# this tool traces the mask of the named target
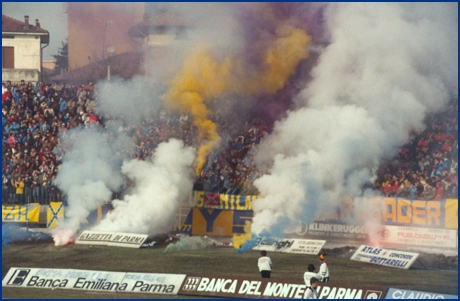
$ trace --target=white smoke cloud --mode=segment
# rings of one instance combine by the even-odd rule
[[[107,115],[111,117],[123,117],[123,121],[130,125],[136,125],[159,108],[161,104],[159,97],[160,92],[152,87],[152,81],[147,78],[136,75],[130,80],[123,80],[119,78],[113,78],[109,81],[102,81],[97,84],[99,96],[96,108],[98,114],[102,116]]]
[[[55,182],[67,197],[66,220],[58,226],[58,231],[65,230],[75,233],[84,222],[87,215],[99,205],[111,200],[112,191],[118,191],[123,182],[122,177],[118,169],[123,159],[123,152],[133,146],[126,137],[122,135],[112,135],[108,132],[103,132],[97,126],[83,130],[76,129],[71,131],[65,136],[61,136],[61,145],[71,146],[66,153],[62,164],[57,174]]]
[[[326,8],[325,17],[330,43],[322,49],[317,65],[312,71],[312,80],[296,100],[298,110],[289,113],[286,119],[277,123],[271,137],[261,144],[257,159],[260,164],[270,165],[270,172],[254,182],[264,198],[254,201],[254,216],[252,232],[256,234],[266,231],[279,234],[285,226],[303,222],[311,222],[315,215],[331,210],[341,198],[357,196],[363,183],[371,178],[371,173],[381,160],[393,156],[399,147],[408,141],[410,130],[423,130],[423,120],[428,112],[434,112],[445,106],[449,98],[449,88],[457,81],[458,23],[456,3],[435,4],[363,3],[332,3]]]
[[[125,196],[123,200],[113,200],[114,211],[106,216],[93,230],[138,233],[153,235],[164,233],[168,231],[176,213],[182,202],[186,200],[193,186],[193,171],[192,167],[195,157],[195,149],[191,147],[185,147],[183,142],[175,139],[160,144],[155,150],[155,154],[151,160],[146,161],[130,160],[123,164],[121,171],[136,183],[131,194]]]
[[[155,234],[169,230],[169,224],[182,200],[192,191],[193,177],[192,167],[195,155],[195,149],[185,147],[177,141],[173,140],[157,147],[154,161],[122,161],[126,156],[130,156],[134,148],[133,140],[128,139],[125,132],[118,130],[123,125],[131,129],[143,121],[151,122],[161,110],[162,102],[161,96],[164,92],[163,84],[167,83],[168,77],[176,72],[186,58],[191,45],[215,47],[217,43],[224,49],[237,44],[231,33],[235,31],[235,24],[231,18],[233,5],[225,4],[209,4],[195,5],[170,3],[164,5],[168,10],[188,23],[186,37],[176,36],[171,44],[150,45],[149,50],[144,53],[145,59],[146,76],[136,76],[129,80],[124,80],[114,77],[109,81],[97,82],[97,104],[94,110],[99,116],[106,117],[106,128],[96,135],[88,132],[87,128],[71,140],[76,142],[70,151],[63,159],[63,165],[55,181],[67,196],[69,205],[66,209],[66,222],[60,225],[55,237],[59,237],[59,243],[67,243],[69,236],[75,235],[87,215],[99,205],[111,200],[112,192],[117,190],[123,182],[122,174],[135,181],[135,189],[130,191],[124,198],[113,202],[115,209],[111,215],[99,225],[96,229]],[[118,147],[109,147],[100,141],[108,139],[125,139]],[[123,13],[124,5],[110,5],[110,9]],[[175,34],[175,28],[167,28],[165,33]],[[121,152],[121,157],[113,158],[117,151]]]

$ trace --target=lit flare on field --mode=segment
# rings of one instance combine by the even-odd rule
[[[55,243],[55,246],[61,246],[69,244],[74,242],[75,241],[74,236],[75,233],[73,231],[69,230],[59,230],[59,231],[53,234],[53,239]]]

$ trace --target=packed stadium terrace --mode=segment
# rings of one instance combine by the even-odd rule
[[[112,120],[107,116],[99,116],[95,110],[97,99],[97,91],[93,83],[83,84],[45,84],[38,82],[34,84],[22,81],[18,83],[7,82],[2,84],[2,125],[3,129],[2,152],[2,204],[48,203],[52,201],[65,201],[65,197],[54,182],[66,147],[61,145],[58,134],[66,135],[67,131],[73,128],[88,128],[96,125],[107,126]],[[429,114],[426,119],[426,129],[420,133],[412,133],[413,139],[401,148],[397,156],[381,165],[377,172],[377,177],[373,183],[367,183],[362,187],[380,191],[384,196],[425,199],[457,198],[458,192],[458,142],[457,138],[458,126],[458,97],[454,95],[445,110],[436,114]],[[254,195],[259,193],[253,185],[253,181],[264,173],[254,164],[253,150],[272,129],[273,124],[266,124],[263,120],[255,118],[241,125],[233,123],[224,106],[214,111],[212,119],[217,125],[218,131],[222,138],[221,146],[208,156],[208,161],[194,185],[194,190],[232,194]],[[119,130],[125,131],[132,137],[137,146],[134,157],[139,160],[146,160],[158,144],[173,137],[181,139],[188,145],[197,145],[197,129],[193,126],[189,117],[162,109],[153,116],[147,116],[136,126],[122,126]],[[131,183],[127,179],[122,192],[113,194],[113,198],[120,198]]]

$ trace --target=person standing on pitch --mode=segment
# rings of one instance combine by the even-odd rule
[[[309,264],[308,267],[308,271],[304,273],[304,281],[307,287],[311,286],[310,285],[310,280],[311,278],[315,278],[319,280],[323,279],[322,278],[322,276],[318,273],[315,272],[315,267],[313,264]]]
[[[310,286],[307,287],[304,297],[304,299],[318,299],[317,290],[316,290],[319,280],[313,277],[310,280]]]
[[[319,273],[322,277],[322,282],[329,282],[330,275],[329,272],[328,264],[325,257],[325,254],[321,253],[319,254],[319,258],[321,262],[320,266]]]
[[[258,264],[259,270],[261,274],[262,278],[270,278],[271,274],[272,261],[271,260],[267,255],[267,252],[265,251],[261,251],[261,256],[258,260]]]

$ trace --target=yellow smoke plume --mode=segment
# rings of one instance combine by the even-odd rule
[[[308,57],[308,52],[307,47],[312,39],[303,31],[289,26],[280,26],[278,38],[270,46],[265,53],[264,70],[259,82],[258,91],[262,91],[269,94],[273,94],[282,89],[289,78],[291,76],[295,73],[296,68],[300,61]]]
[[[167,107],[189,114],[193,123],[198,128],[199,147],[196,162],[196,174],[199,176],[206,162],[207,155],[219,145],[221,139],[216,129],[216,125],[209,119],[209,110],[205,104],[211,100],[217,100],[226,93],[235,93],[241,95],[251,95],[263,93],[274,94],[282,89],[289,77],[293,75],[299,62],[308,57],[308,46],[311,39],[304,31],[288,25],[281,24],[276,27],[276,37],[264,51],[263,64],[260,70],[246,70],[243,61],[227,57],[220,63],[215,61],[206,48],[201,48],[186,61],[182,69],[173,79],[165,96],[165,103]]]
[[[198,132],[199,146],[197,160],[196,174],[199,175],[206,161],[207,156],[220,142],[220,137],[217,132],[216,126],[208,117],[210,113],[206,106],[205,102],[221,95],[227,90],[230,77],[231,59],[227,58],[220,64],[213,60],[206,49],[201,49],[187,61],[179,74],[173,79],[165,96],[166,105],[170,108],[175,109],[190,114],[193,123],[197,128]]]

